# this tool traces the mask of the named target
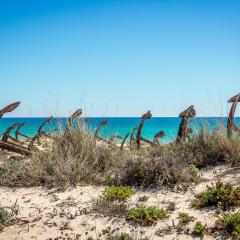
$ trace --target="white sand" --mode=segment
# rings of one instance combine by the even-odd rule
[[[195,188],[189,189],[186,193],[182,192],[162,190],[154,193],[146,191],[135,194],[129,201],[130,207],[140,203],[138,200],[139,196],[145,195],[150,198],[142,204],[158,206],[163,208],[167,206],[170,201],[176,203],[176,210],[170,214],[169,218],[158,221],[156,225],[149,227],[144,227],[133,225],[124,219],[104,217],[91,210],[93,204],[93,200],[98,198],[101,194],[103,187],[95,187],[91,186],[71,188],[64,192],[59,192],[56,190],[47,190],[43,188],[19,188],[15,189],[0,187],[0,206],[12,206],[17,199],[19,206],[19,214],[14,220],[13,224],[5,228],[0,234],[0,240],[15,239],[45,239],[86,239],[91,236],[94,239],[105,239],[108,233],[119,233],[124,232],[129,233],[137,238],[146,236],[150,239],[194,239],[190,234],[178,234],[172,226],[178,224],[177,216],[179,212],[187,212],[196,219],[187,226],[190,231],[198,220],[210,227],[214,225],[216,219],[214,209],[197,210],[193,209],[190,205],[195,193],[203,190],[207,186],[219,179],[226,182],[230,182],[237,185],[240,181],[240,169],[234,169],[226,170],[226,167],[218,167],[204,172],[201,177],[202,181]],[[204,239],[215,239],[211,236],[205,236]]]

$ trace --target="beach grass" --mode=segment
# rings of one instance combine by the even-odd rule
[[[213,133],[209,130],[203,129],[184,142],[177,144],[173,143],[156,146],[144,146],[140,149],[132,148],[121,150],[117,148],[98,141],[94,137],[82,124],[78,124],[74,129],[70,129],[67,133],[63,131],[47,142],[49,147],[35,153],[30,158],[14,157],[7,158],[0,167],[0,184],[7,186],[36,186],[59,187],[75,186],[79,184],[112,185],[120,186],[155,187],[167,186],[172,187],[178,184],[186,185],[198,181],[199,169],[211,166],[216,166],[222,164],[238,165],[240,161],[240,140],[229,141],[223,131],[217,131]]]

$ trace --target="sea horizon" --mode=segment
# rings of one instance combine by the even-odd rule
[[[101,128],[99,134],[106,139],[109,139],[111,136],[116,135],[123,137],[128,133],[132,132],[132,129],[139,125],[141,117],[81,117],[77,120],[80,121],[84,119],[88,119],[89,121],[87,129],[93,134],[98,125],[103,119],[107,119],[108,121],[107,125]],[[143,136],[151,140],[153,140],[154,135],[161,130],[165,132],[165,136],[161,140],[162,143],[168,143],[172,141],[176,138],[179,126],[181,119],[178,117],[153,117],[150,119],[145,121],[144,127],[142,132]],[[31,137],[35,135],[39,127],[46,117],[5,117],[0,120],[0,133],[3,134],[6,129],[13,124],[17,122],[25,123],[23,127],[21,128],[21,132]],[[193,130],[193,134],[198,132],[201,128],[206,127],[211,131],[218,126],[227,127],[227,117],[196,117],[190,121],[190,126]],[[49,133],[55,129],[58,128],[64,129],[67,121],[67,117],[54,117],[51,122],[44,127],[44,130]],[[240,118],[238,117],[234,119],[238,125],[240,121]],[[12,135],[14,135],[16,131],[12,130]]]

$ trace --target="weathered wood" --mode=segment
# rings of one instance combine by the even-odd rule
[[[125,143],[127,139],[130,134],[131,133],[129,133],[124,136],[126,137],[124,137],[120,147],[120,150],[123,150],[124,146]]]
[[[23,144],[24,143],[19,140],[15,138],[10,135],[9,136],[8,138],[13,141],[19,144]]]
[[[98,125],[96,131],[95,129],[94,137],[97,138],[98,136],[98,135],[100,128],[106,125],[108,121],[106,120],[108,119],[105,119],[101,121]]]
[[[30,140],[32,138],[20,132],[20,128],[24,125],[25,125],[25,123],[21,123],[17,128],[15,132],[15,139],[19,140],[19,136],[21,136],[25,138]]]
[[[38,129],[38,133],[42,132],[43,127],[50,122],[53,118],[53,116],[50,116],[50,117],[43,121],[43,122]]]
[[[31,154],[31,153],[28,148],[21,146],[18,145],[13,143],[6,142],[0,141],[0,147],[1,149],[16,153],[21,154],[26,156],[30,156]]]
[[[234,96],[228,100],[228,103],[231,103],[240,102],[240,93],[238,93],[238,94]]]
[[[8,127],[4,134],[3,133],[2,141],[7,142],[7,141],[12,130],[19,126],[21,123],[18,122],[13,124],[9,127]]]
[[[236,110],[238,102],[240,102],[240,92],[239,94],[234,96],[228,100],[228,103],[232,103],[232,104],[229,114],[227,125],[227,135],[229,140],[232,140],[233,136],[233,132],[236,132],[238,136],[239,131],[240,133],[240,128],[235,125],[234,120]]]
[[[189,124],[188,119],[190,118],[194,118],[196,116],[196,112],[193,105],[192,105],[189,107],[184,111],[179,114],[179,117],[182,118],[179,128],[177,137],[176,142],[179,143],[181,142],[185,142],[187,137],[189,133],[188,126]]]
[[[68,126],[66,127],[71,128],[72,128],[73,121],[78,117],[82,115],[82,109],[77,109],[68,119]]]
[[[2,118],[2,116],[6,113],[13,112],[11,111],[15,110],[20,104],[19,100],[18,102],[13,103],[9,105],[8,105],[2,109],[0,111],[0,118]]]
[[[111,137],[110,138],[108,141],[109,144],[113,144],[115,139],[122,139],[122,137],[118,135],[115,135]]]
[[[142,129],[144,125],[145,120],[150,119],[152,116],[151,112],[149,110],[148,112],[142,115],[140,124],[138,128],[138,133],[137,131],[136,139],[137,147],[140,148],[141,140],[142,135],[141,134]]]
[[[158,140],[160,139],[158,138],[161,138],[165,136],[165,135],[164,131],[160,131],[154,135],[153,143],[157,145],[159,145],[160,144]]]
[[[29,151],[33,151],[34,144],[36,140],[43,136],[45,136],[45,132],[43,131],[41,132],[39,132],[36,134],[35,135],[30,141],[28,147],[28,149]]]
[[[136,140],[134,136],[136,130],[138,130],[139,126],[138,126],[134,128],[133,129],[130,136],[130,146],[132,146],[133,142],[136,142]]]

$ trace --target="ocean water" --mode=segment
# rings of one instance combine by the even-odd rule
[[[130,117],[112,117],[108,118],[89,118],[89,123],[88,128],[90,132],[94,132],[99,122],[104,119],[108,119],[108,124],[103,127],[100,132],[100,135],[105,138],[108,139],[115,134],[117,134],[123,137],[135,127],[140,123],[141,118]],[[177,135],[178,129],[181,119],[176,117],[154,117],[146,121],[142,133],[143,136],[151,140],[158,131],[163,130],[166,136],[162,138],[162,142],[166,143],[171,141],[175,139]],[[17,122],[25,123],[25,125],[21,128],[21,132],[27,135],[32,137],[36,133],[38,128],[45,119],[46,118],[2,118],[0,121],[0,134],[4,133],[5,130],[11,125]],[[227,118],[221,117],[211,117],[207,118],[196,118],[191,121],[190,125],[195,133],[204,126],[205,126],[212,130],[213,129],[220,125],[226,127],[227,122]],[[44,127],[45,131],[49,132],[61,126],[62,130],[66,127],[67,118],[54,118],[49,124]],[[235,119],[236,124],[240,124],[240,117]]]

